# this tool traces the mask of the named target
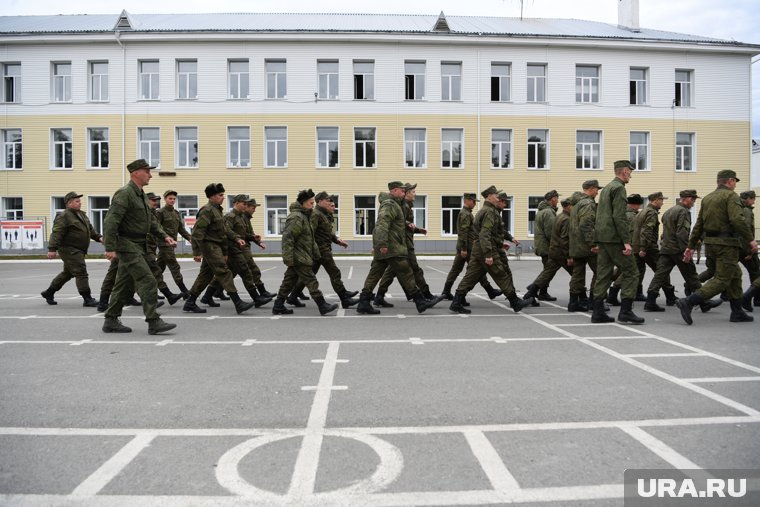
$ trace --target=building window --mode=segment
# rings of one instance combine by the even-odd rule
[[[159,100],[159,61],[139,61],[139,85],[140,93],[139,95],[141,100]]]
[[[512,129],[492,129],[492,141],[491,146],[492,154],[491,156],[492,168],[511,168],[512,133]]]
[[[2,97],[4,102],[10,103],[21,102],[21,63],[7,63],[2,65],[3,69]]]
[[[645,68],[630,68],[630,82],[629,87],[630,99],[629,103],[632,105],[642,105],[647,104],[647,80],[648,70]]]
[[[59,214],[64,212],[66,208],[66,203],[65,205],[64,197],[60,196],[51,196],[51,202],[52,218],[54,219]]]
[[[441,232],[445,236],[454,236],[458,234],[458,217],[463,204],[462,196],[442,196],[441,200],[442,220]]]
[[[266,234],[270,236],[280,236],[284,227],[288,212],[287,197],[286,195],[278,195],[276,196],[265,196],[266,218]]]
[[[442,168],[453,168],[462,167],[463,161],[463,129],[442,129],[441,152]]]
[[[538,64],[529,64],[527,67],[527,102],[546,102],[546,74],[547,69],[546,65]]]
[[[109,128],[87,128],[88,144],[88,168],[108,168],[109,164]]]
[[[250,127],[228,127],[228,167],[238,168],[251,166],[250,141]]]
[[[333,220],[334,232],[336,236],[340,235],[339,204],[339,195],[332,195],[332,199],[335,207],[333,215]]]
[[[177,99],[197,99],[197,60],[177,60]]]
[[[443,101],[458,101],[462,100],[462,63],[441,63],[441,96]]]
[[[194,168],[199,166],[198,131],[197,127],[176,127],[176,166],[180,168]]]
[[[89,71],[90,101],[109,101],[109,79],[108,70],[109,72],[108,62],[89,62]]]
[[[2,197],[2,214],[5,220],[24,220],[23,203],[23,197]]]
[[[650,170],[649,159],[649,132],[630,132],[630,142],[629,140],[630,150],[629,159],[637,170],[646,171]]]
[[[576,102],[583,103],[595,103],[599,102],[599,80],[600,68],[597,66],[582,66],[578,65],[576,68]]]
[[[265,167],[287,167],[288,157],[287,127],[265,127],[266,159]]]
[[[528,129],[528,169],[543,169],[548,167],[548,130],[532,129]]]
[[[22,129],[5,129],[0,131],[2,134],[2,141],[3,145],[2,149],[3,157],[3,164],[2,169],[9,170],[18,170],[22,169]]]
[[[160,129],[151,127],[152,128],[143,127],[145,128],[138,128],[139,157],[147,161],[151,166],[160,167]]]
[[[317,167],[323,168],[326,167],[339,167],[339,131],[338,127],[317,127]]]
[[[506,231],[513,231],[513,206],[514,196],[508,196],[505,206],[501,213],[502,217],[502,221]]]
[[[406,128],[408,129],[404,129],[405,151],[405,167],[426,167],[426,129]]]
[[[601,169],[601,131],[576,131],[576,169]]]
[[[110,197],[106,196],[90,196],[88,204],[90,218],[93,228],[100,234],[102,234],[104,229],[104,223],[110,204]]]
[[[692,86],[692,81],[693,71],[689,70],[675,70],[675,90],[674,105],[677,107],[688,107],[692,106],[692,97],[693,93]]]
[[[372,127],[358,127],[354,129],[354,166],[358,168],[371,168],[376,167],[376,128]]]
[[[543,196],[528,196],[528,236],[534,236],[535,232],[535,221],[538,210],[539,204],[544,200]]]
[[[53,102],[71,102],[71,62],[52,63],[53,72],[52,93]]]
[[[199,210],[198,200],[198,196],[194,195],[178,195],[175,207],[182,217],[195,217]]]
[[[339,96],[339,61],[317,61],[318,75],[318,98],[322,99],[337,100]]]
[[[373,234],[376,221],[375,196],[354,196],[354,236],[368,236]]]
[[[354,61],[353,65],[354,85],[354,99],[361,100],[374,100],[375,96],[374,83],[374,61]]]
[[[426,62],[407,62],[405,64],[405,100],[425,100],[425,72]]]
[[[266,96],[267,99],[285,99],[287,96],[287,85],[286,62],[285,60],[265,60],[266,80],[267,89]]]
[[[510,101],[511,91],[511,64],[495,63],[491,63],[491,102],[506,102]]]
[[[676,171],[695,171],[694,154],[694,133],[684,133],[678,132],[676,135]]]
[[[412,209],[413,213],[413,222],[416,227],[427,229],[427,197],[425,196],[416,195],[415,197],[414,204]]]
[[[249,60],[228,60],[228,98],[233,99],[247,99],[249,96]]]
[[[51,129],[51,142],[50,165],[51,169],[71,169],[73,166],[73,152],[72,129]]]

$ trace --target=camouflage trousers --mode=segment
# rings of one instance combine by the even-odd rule
[[[675,266],[678,268],[685,282],[686,287],[693,292],[700,288],[702,285],[693,262],[687,263],[683,261],[683,254],[666,254],[660,253],[656,271],[654,277],[650,283],[647,292],[659,293],[659,290],[670,285],[670,274]]]
[[[596,280],[593,285],[593,294],[594,300],[602,300],[606,299],[608,290],[612,281],[614,268],[616,267],[620,270],[621,294],[621,299],[628,299],[632,300],[635,298],[639,279],[639,274],[633,254],[627,256],[623,254],[623,243],[600,243],[597,258],[597,265]]]
[[[154,320],[160,317],[156,310],[157,300],[157,282],[151,271],[148,258],[149,254],[117,252],[117,260],[111,263],[116,265],[116,276],[108,308],[105,313],[106,318],[117,318],[121,316],[124,303],[130,300],[136,290],[141,300],[146,321]]]
[[[371,266],[363,287],[362,293],[372,293],[387,270],[391,268],[398,279],[405,293],[410,295],[415,294],[418,290],[415,279],[408,257],[393,257],[384,259],[373,259]]]
[[[56,291],[60,290],[65,284],[74,277],[79,294],[90,293],[89,278],[85,262],[85,252],[75,248],[67,247],[61,247],[58,251],[58,255],[63,262],[63,270],[51,281],[50,286]]]
[[[162,274],[167,267],[168,267],[174,281],[179,288],[184,283],[179,264],[176,257],[175,249],[171,247],[159,247],[158,252],[157,264]]]
[[[493,264],[487,265],[484,258],[474,257],[468,265],[464,276],[456,290],[457,295],[464,296],[472,290],[482,277],[488,274],[502,291],[504,295],[509,296],[516,293],[512,275],[508,260],[505,252],[500,251],[498,255],[493,257]]]
[[[470,253],[463,257],[459,250],[457,252],[445,282],[445,287],[452,287],[458,276],[465,268],[469,264],[471,256]],[[479,282],[485,290],[492,290],[492,287],[485,273]]]
[[[249,292],[256,288],[254,277],[250,269],[248,261],[242,252],[237,254],[237,252],[229,255],[227,263],[232,273],[233,278],[239,275],[244,286]],[[220,285],[216,278],[215,278],[210,285],[215,287]]]
[[[642,259],[635,250],[632,254],[634,256],[636,265],[639,273],[638,286],[642,286],[646,271],[647,265],[656,275],[659,263],[659,259],[662,255],[659,250],[647,250],[646,256]],[[617,288],[621,288],[620,270],[616,268],[613,274],[614,286]],[[670,288],[674,288],[670,282],[669,273],[668,271],[668,276],[664,283],[661,287]]]
[[[287,297],[300,281],[308,289],[312,298],[315,299],[323,297],[323,295],[319,288],[318,281],[313,270],[313,266],[302,264],[296,264],[292,266],[288,266],[284,275],[283,280],[277,294],[278,299]]]
[[[119,256],[111,262],[102,282],[100,290],[100,294],[111,294],[113,293],[119,265]],[[145,258],[152,275],[156,281],[157,287],[159,289],[166,288],[167,286],[164,281],[157,264],[155,255],[149,252],[145,254]],[[127,295],[127,301],[131,300],[134,293]]]
[[[156,280],[157,284],[158,290],[162,290],[168,288],[163,278],[162,270],[159,265],[157,256],[155,251],[149,251],[146,257],[152,274]]]
[[[572,276],[572,270],[564,263],[560,263],[548,256],[541,256],[543,268],[533,283],[535,285],[541,289],[547,288],[554,277],[559,270],[564,268]]]
[[[202,293],[215,278],[228,293],[238,293],[233,281],[233,275],[227,264],[221,245],[211,242],[206,241],[201,244],[202,261],[199,273],[190,291],[196,297]]]
[[[760,277],[760,261],[758,258],[757,252],[748,257],[743,255],[740,261],[747,271],[748,276],[751,283],[755,283],[753,282]]]
[[[312,272],[316,275],[320,267],[324,267],[330,279],[331,285],[336,294],[341,294],[346,290],[341,278],[341,272],[335,262],[332,252],[328,251],[329,252],[321,252],[321,259],[315,263],[312,268]],[[305,286],[300,280],[294,289],[296,293],[299,293]]]
[[[736,247],[720,245],[709,244],[705,245],[707,258],[708,270],[710,265],[714,266],[714,275],[695,292],[699,294],[706,300],[725,291],[730,301],[741,298],[742,294],[742,273],[739,267],[739,261],[740,249]]]
[[[593,289],[597,278],[597,255],[592,255],[588,257],[573,257],[573,263],[571,279],[569,285],[569,293],[572,295],[578,295],[585,294],[586,288],[585,284],[586,276],[586,265],[591,269],[593,274],[590,287]]]
[[[412,249],[408,249],[408,253],[407,258],[414,277],[416,286],[421,290],[425,290],[429,287],[424,277],[424,272],[419,266],[415,251]],[[396,277],[396,273],[388,267],[380,280],[379,291],[387,291],[393,281]]]

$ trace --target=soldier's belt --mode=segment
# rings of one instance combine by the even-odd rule
[[[127,232],[119,232],[119,236],[122,237],[129,239],[138,240],[146,240],[147,238],[147,232],[146,234]]]
[[[705,237],[710,238],[732,238],[734,237],[732,233],[726,231],[718,232],[709,232],[705,231]]]

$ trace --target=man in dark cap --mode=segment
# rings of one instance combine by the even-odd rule
[[[451,289],[458,276],[469,262],[471,257],[471,253],[474,242],[477,241],[478,233],[473,226],[474,217],[472,211],[477,201],[477,197],[475,193],[463,193],[463,206],[457,218],[457,233],[456,254],[450,270],[447,276],[441,296],[448,300],[453,300],[453,295]],[[494,288],[488,280],[486,274],[478,281],[486,291],[489,298],[493,299],[502,294],[501,290]],[[470,304],[465,301],[463,304],[467,306]]]
[[[629,221],[632,237],[634,230],[634,221],[640,212],[641,207],[644,201],[640,194],[629,194],[627,198],[627,205],[626,216]],[[617,269],[613,275],[614,284],[610,287],[606,301],[609,305],[616,306],[620,306],[620,302],[617,298],[621,288],[619,276],[621,272]]]
[[[536,279],[528,287],[524,299],[534,297],[539,300],[548,301],[556,301],[556,297],[551,296],[548,292],[548,286],[562,265],[550,260],[549,252],[552,230],[557,214],[559,195],[555,189],[545,193],[544,199],[538,206],[534,224],[534,253],[541,257],[543,269]]]
[[[274,298],[274,295],[268,292],[261,277],[261,271],[254,259],[250,247],[250,243],[256,244],[261,250],[266,250],[266,245],[262,240],[261,235],[255,233],[251,223],[251,220],[259,204],[255,198],[251,198],[246,202],[247,230],[245,239],[249,246],[243,250],[245,256],[255,284],[259,294],[266,298]]]
[[[167,234],[176,240],[179,233],[186,241],[191,241],[191,236],[185,227],[183,218],[175,208],[177,197],[177,192],[173,190],[166,190],[163,195],[165,204],[157,213],[157,218],[159,223]],[[168,267],[175,283],[179,289],[183,298],[187,299],[189,293],[181,273],[181,269],[176,257],[175,248],[164,245],[159,242],[158,249],[159,253],[157,262],[162,273]]]
[[[195,225],[192,230],[192,243],[194,260],[201,263],[200,271],[194,283],[189,292],[189,296],[183,308],[185,312],[205,313],[205,309],[198,307],[196,301],[201,292],[206,291],[203,302],[213,301],[212,296],[213,287],[209,287],[209,283],[215,278],[220,282],[222,287],[227,291],[234,304],[237,313],[241,314],[254,306],[254,302],[243,301],[239,296],[233,280],[233,275],[226,262],[229,252],[228,242],[232,242],[238,249],[245,247],[245,241],[233,232],[225,222],[221,206],[225,197],[225,187],[220,183],[211,183],[204,189],[209,202],[198,211]]]
[[[740,261],[747,271],[748,276],[751,284],[760,278],[760,261],[756,252],[751,252],[749,248],[745,247],[741,253]],[[740,198],[745,219],[754,236],[755,228],[755,222],[753,210],[756,198],[756,193],[752,190],[741,191]],[[760,306],[760,291],[754,291],[751,286],[743,295],[743,307],[746,311],[753,312],[752,298],[755,306]],[[760,287],[760,282],[757,283]]]
[[[633,225],[632,245],[634,259],[639,273],[635,301],[646,301],[644,311],[663,311],[656,303],[658,293],[649,293],[644,297],[643,290],[643,280],[646,273],[646,267],[649,266],[652,271],[656,272],[658,259],[660,254],[659,245],[660,236],[659,231],[659,213],[666,198],[661,191],[649,194],[647,207],[635,219]],[[663,287],[666,297],[666,304],[671,307],[676,301],[675,290],[668,279]]]
[[[406,186],[400,181],[393,181],[388,184],[389,193],[383,192],[379,194],[380,207],[378,211],[378,216],[373,233],[373,245],[374,257],[356,308],[357,312],[363,314],[377,314],[381,312],[373,308],[371,302],[374,289],[387,269],[391,267],[403,288],[405,293],[409,295],[415,303],[418,312],[422,313],[439,302],[438,298],[428,301],[417,286],[408,258],[406,234],[407,226],[402,206],[406,192]]]
[[[593,274],[591,282],[591,296],[593,300],[593,289],[597,275],[597,256],[598,248],[594,235],[597,204],[595,200],[601,187],[596,179],[583,182],[582,187],[582,196],[577,198],[570,215],[569,230],[569,241],[570,255],[572,259],[573,273],[570,280],[569,289],[570,300],[568,306],[568,312],[587,311],[591,308],[586,293],[585,281],[587,264],[591,269]]]
[[[754,319],[745,313],[742,307],[742,274],[737,262],[746,244],[750,251],[756,252],[758,246],[753,233],[745,220],[740,198],[734,190],[739,179],[733,170],[720,170],[717,175],[717,189],[704,197],[696,222],[689,239],[688,247],[684,253],[684,262],[690,262],[698,240],[703,239],[708,260],[714,261],[715,275],[700,288],[676,302],[686,323],[692,324],[691,312],[694,306],[700,305],[715,295],[725,291],[731,306],[730,322],[750,322]]]
[[[172,305],[182,298],[182,294],[175,294],[170,291],[163,278],[162,270],[158,265],[156,252],[159,244],[163,242],[161,237],[156,237],[150,233],[147,239],[148,253],[147,257],[151,271],[156,279],[159,291],[166,298],[170,305]],[[151,212],[158,222],[158,210],[160,203],[160,197],[152,192],[148,192],[147,196],[151,205]]]
[[[48,259],[53,259],[59,255],[64,265],[63,271],[54,278],[47,289],[40,294],[48,304],[55,306],[54,293],[58,291],[72,278],[76,279],[77,288],[84,301],[82,306],[89,307],[97,307],[97,301],[92,297],[85,260],[91,239],[97,242],[102,242],[102,236],[95,231],[85,213],[81,211],[81,199],[82,195],[75,192],[68,192],[64,198],[66,209],[55,218],[48,246]]]
[[[615,321],[604,311],[604,304],[615,266],[621,271],[621,306],[617,321],[622,323],[643,324],[645,320],[637,316],[633,311],[633,301],[636,294],[636,287],[638,279],[638,272],[632,253],[630,224],[626,216],[627,196],[625,186],[630,180],[634,168],[629,160],[619,160],[614,163],[615,178],[601,191],[596,215],[595,238],[598,246],[597,279],[594,285],[594,297],[591,323],[602,323]]]
[[[569,254],[569,222],[571,211],[576,200],[571,197],[561,201],[562,212],[557,217],[552,228],[552,232],[549,249],[549,261],[559,266],[572,276],[572,259]]]
[[[176,246],[176,241],[165,233],[152,214],[149,202],[143,190],[152,177],[151,171],[152,167],[142,158],[130,163],[127,167],[130,174],[130,182],[115,193],[104,222],[105,256],[110,261],[119,260],[113,293],[106,311],[102,331],[108,333],[120,333],[131,332],[130,328],[121,324],[120,319],[125,302],[129,301],[136,290],[140,297],[148,326],[148,332],[152,335],[173,329],[177,325],[164,322],[156,311],[157,301],[157,282],[150,269],[147,244],[147,235],[152,234],[160,236],[168,246]]]

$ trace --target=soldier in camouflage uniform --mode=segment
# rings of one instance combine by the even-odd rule
[[[284,307],[285,300],[299,281],[307,287],[322,316],[337,309],[338,304],[328,304],[319,288],[318,281],[313,271],[313,265],[320,260],[320,250],[316,243],[311,218],[315,204],[315,195],[312,189],[299,191],[296,202],[289,206],[290,211],[283,229],[282,238],[282,258],[287,268],[272,311],[273,314],[292,314],[293,310]]]
[[[176,246],[176,241],[165,233],[152,214],[149,202],[142,188],[150,182],[152,166],[142,159],[137,159],[127,166],[130,176],[130,182],[115,193],[104,222],[105,256],[110,261],[118,260],[118,269],[112,297],[105,313],[105,318],[102,330],[107,333],[120,333],[131,332],[130,328],[121,324],[120,319],[124,302],[131,298],[136,289],[140,297],[148,326],[148,332],[152,335],[173,329],[177,325],[164,322],[156,311],[157,301],[157,284],[148,263],[147,235],[153,234],[164,238],[164,242],[170,246]]]
[[[501,212],[504,208],[508,199],[507,195],[492,185],[480,193],[486,201],[474,220],[474,226],[478,234],[478,240],[473,244],[472,260],[468,265],[467,270],[455,293],[454,299],[449,309],[454,312],[468,314],[472,312],[462,304],[467,293],[475,286],[485,273],[488,273],[506,296],[514,312],[518,312],[534,302],[533,298],[523,300],[517,297],[510,270],[504,249],[506,234],[505,228]]]
[[[639,271],[639,279],[635,301],[647,301],[647,297],[643,295],[643,282],[647,265],[654,273],[657,268],[657,260],[660,254],[659,249],[659,213],[664,201],[669,198],[663,196],[662,192],[654,192],[648,196],[649,203],[644,211],[640,213],[634,221],[632,244],[636,264]],[[675,290],[668,280],[663,289],[666,296],[666,302],[668,306],[674,305],[676,299]]]
[[[549,260],[559,266],[572,276],[572,259],[569,254],[569,225],[570,215],[576,198],[575,195],[561,201],[562,212],[558,215],[553,224],[549,248]]]
[[[152,273],[156,279],[159,292],[164,295],[171,306],[183,297],[181,294],[175,294],[170,291],[163,278],[162,270],[159,265],[156,253],[159,245],[162,241],[162,238],[149,234],[147,240],[149,265]],[[154,217],[159,221],[158,209],[160,202],[160,197],[150,191],[147,196],[151,205],[151,210]],[[176,238],[176,236],[171,237]]]
[[[243,250],[245,256],[255,284],[260,295],[266,298],[274,298],[274,295],[268,292],[261,277],[261,271],[254,259],[250,247],[250,243],[256,244],[261,250],[266,250],[266,245],[262,240],[260,235],[255,233],[252,225],[251,220],[259,204],[257,203],[255,198],[251,198],[246,204],[245,212],[248,220],[246,222],[246,237],[244,238],[249,246]]]
[[[573,260],[573,272],[569,286],[570,300],[568,306],[568,312],[585,311],[590,310],[586,292],[585,282],[586,276],[586,265],[590,267],[593,273],[591,283],[593,299],[593,289],[597,275],[597,257],[598,247],[595,241],[594,232],[597,205],[594,199],[601,188],[597,180],[586,180],[582,186],[584,196],[575,203],[571,212],[569,225],[570,255]]]
[[[628,194],[626,216],[630,224],[631,235],[634,236],[634,220],[639,215],[641,207],[643,204],[643,199],[640,194]],[[606,301],[609,305],[616,306],[620,306],[620,302],[617,297],[621,288],[620,275],[620,271],[616,269],[613,275],[614,284],[610,287]]]
[[[178,211],[174,208],[177,198],[177,192],[173,190],[168,190],[163,193],[165,204],[157,213],[158,222],[167,234],[176,240],[179,233],[186,241],[191,241],[191,236],[185,227],[183,218]],[[175,248],[167,247],[159,243],[158,248],[159,252],[158,259],[158,265],[162,273],[168,267],[175,283],[180,290],[183,298],[187,299],[189,293],[184,283],[183,277],[181,273],[181,269],[176,257]]]
[[[754,299],[754,306],[760,306],[760,291],[753,290],[754,286],[760,287],[760,263],[757,252],[752,252],[747,248],[745,248],[739,260],[744,266],[747,272],[751,285],[749,289],[743,294],[743,308],[748,311],[752,312],[753,308],[752,299]],[[748,225],[754,237],[755,227],[755,223],[753,209],[756,197],[756,193],[752,190],[741,192],[740,197],[742,203],[744,215]]]
[[[401,181],[393,181],[388,184],[389,193],[382,192],[379,196],[380,206],[376,223],[373,233],[373,245],[374,257],[360,296],[357,312],[363,314],[377,314],[381,312],[372,307],[373,291],[388,268],[392,268],[404,290],[414,301],[418,312],[421,313],[438,303],[440,299],[427,300],[417,286],[409,261],[407,247],[406,231],[408,230],[403,209],[403,204],[406,192],[406,187]]]
[[[556,190],[551,190],[545,194],[543,202],[539,203],[534,223],[534,252],[541,257],[543,268],[540,274],[528,287],[524,299],[531,297],[545,301],[556,301],[556,297],[549,295],[548,286],[563,264],[557,263],[550,258],[549,251],[553,227],[557,214],[559,195]]]
[[[694,248],[699,240],[703,239],[708,259],[712,259],[715,264],[715,275],[699,289],[693,292],[686,298],[679,299],[676,303],[686,324],[692,324],[691,312],[694,306],[700,305],[713,296],[725,291],[729,299],[731,307],[730,322],[750,322],[754,319],[745,313],[742,307],[742,275],[738,263],[740,255],[746,244],[753,253],[757,251],[757,244],[744,216],[739,196],[734,191],[736,184],[739,180],[734,170],[721,170],[717,175],[717,189],[705,196],[695,225],[690,236],[688,247],[684,253],[684,262],[691,262]]]
[[[102,242],[102,236],[95,231],[85,213],[81,211],[81,199],[82,195],[75,192],[68,192],[64,198],[66,210],[56,216],[48,246],[48,259],[53,259],[59,255],[64,265],[63,271],[54,278],[47,289],[40,294],[49,305],[57,305],[53,294],[58,291],[72,278],[76,279],[77,288],[84,301],[82,306],[89,307],[97,307],[97,301],[92,297],[85,260],[91,239],[97,242]]]
[[[332,196],[323,190],[315,196],[315,206],[310,219],[314,232],[315,240],[320,252],[320,258],[314,264],[312,269],[315,275],[320,267],[324,267],[329,276],[331,284],[341,302],[341,306],[345,309],[358,304],[358,299],[353,299],[359,291],[347,291],[341,279],[341,273],[333,257],[332,244],[336,244],[344,248],[348,248],[348,243],[336,236],[333,217],[335,206]],[[306,306],[296,297],[305,287],[300,280],[285,302],[298,307]]]
[[[469,262],[471,257],[472,247],[478,236],[473,226],[474,217],[472,211],[477,201],[476,193],[463,193],[463,206],[457,218],[457,234],[456,255],[446,279],[441,296],[448,300],[453,300],[453,295],[451,289],[458,276]],[[486,292],[489,298],[493,299],[502,294],[501,290],[494,288],[490,283],[485,273],[479,282]],[[464,306],[469,306],[465,299]]]
[[[208,284],[216,277],[230,296],[234,304],[237,313],[241,314],[254,306],[254,302],[245,302],[239,296],[233,280],[233,276],[226,262],[229,254],[229,248],[228,241],[233,243],[239,250],[245,246],[245,241],[234,233],[227,225],[224,219],[221,204],[224,200],[224,186],[220,183],[211,183],[204,189],[209,202],[199,210],[192,232],[192,243],[194,260],[201,263],[200,272],[189,292],[189,296],[183,308],[185,312],[203,313],[207,310],[197,307],[196,298],[207,288],[204,298],[211,298],[212,289]]]

